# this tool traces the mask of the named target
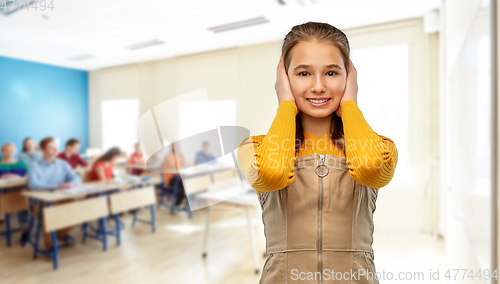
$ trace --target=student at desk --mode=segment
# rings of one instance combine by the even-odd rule
[[[177,155],[175,150],[173,143],[171,147],[172,148],[171,153],[167,154],[164,159],[162,166],[162,170],[164,173],[164,182],[166,186],[170,187],[174,187],[176,182],[178,185],[178,196],[175,202],[176,206],[182,205],[181,204],[186,195],[180,174],[178,172],[179,169],[186,168],[186,164],[185,159],[182,153],[180,153],[179,146],[180,145],[176,145],[175,148],[177,148]],[[175,171],[177,173],[171,173]]]
[[[56,189],[61,190],[68,189],[81,184],[81,179],[76,175],[67,162],[56,158],[58,150],[56,143],[53,137],[47,137],[40,142],[40,146],[43,155],[41,159],[33,161],[29,166],[28,175],[28,185],[30,190],[52,190]],[[57,231],[57,238],[64,241],[67,244],[73,244],[74,240],[69,234],[72,227]],[[46,249],[50,250],[52,247],[52,242],[50,234],[46,233],[44,237]],[[34,209],[35,216],[37,216],[39,211],[39,203],[36,203]]]
[[[29,137],[23,140],[23,147],[22,151],[19,155],[19,159],[28,165],[33,161],[42,158],[42,154],[37,148],[36,141]]]
[[[14,158],[16,151],[16,146],[12,143],[6,143],[1,147],[2,158],[0,161],[0,179],[20,178],[26,175],[28,168],[25,162],[19,160],[15,160]]]
[[[204,164],[205,163],[213,163],[217,162],[215,160],[216,158],[208,151],[209,147],[209,145],[208,141],[203,141],[202,146],[202,150],[197,152],[196,155],[194,165]]]
[[[78,167],[79,165],[85,168],[89,165],[88,164],[85,160],[80,157],[79,153],[80,145],[80,141],[76,139],[72,138],[67,141],[65,151],[60,153],[57,157],[58,158],[64,160],[69,163],[69,165],[74,169]]]
[[[144,162],[142,154],[142,150],[141,150],[139,142],[136,142],[134,146],[135,150],[127,161],[127,165],[137,165],[144,166]],[[130,168],[130,171],[129,171],[131,175],[140,175],[142,174],[144,170],[139,168]]]
[[[12,143],[6,143],[1,147],[2,158],[0,161],[0,179],[5,179],[20,178],[26,176],[28,167],[24,162],[19,160],[15,160],[14,158],[16,151],[16,146]],[[28,224],[29,220],[29,216],[27,210],[16,213],[20,227],[24,227]],[[21,241],[24,243],[27,238],[28,228],[23,228],[22,231]],[[17,190],[22,189],[26,186],[20,186],[12,190]]]
[[[92,167],[91,172],[91,181],[104,181],[111,180],[113,177],[114,161],[121,156],[121,150],[117,147],[111,148],[104,154],[95,161]]]

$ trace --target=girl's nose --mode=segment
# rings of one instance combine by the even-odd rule
[[[311,87],[311,92],[321,93],[326,91],[326,87],[324,83],[323,83],[321,78],[317,78],[314,83]]]

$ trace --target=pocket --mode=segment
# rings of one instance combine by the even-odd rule
[[[376,271],[374,261],[374,253],[364,252],[366,262],[367,268],[366,266],[367,271],[366,272],[366,276],[369,280],[373,280],[376,279]]]
[[[259,284],[263,282],[266,276],[270,266],[271,260],[273,257],[273,253],[269,253],[271,254],[267,255],[262,271],[261,280],[260,278]]]

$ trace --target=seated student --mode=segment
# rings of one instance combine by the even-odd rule
[[[28,167],[24,162],[19,160],[15,160],[14,158],[16,151],[16,146],[12,143],[6,143],[1,147],[2,158],[0,161],[0,179],[5,179],[20,178],[26,176]],[[26,242],[28,234],[28,228],[25,227],[29,222],[29,216],[28,211],[21,211],[17,213],[18,222],[20,226],[23,227],[22,232],[21,240],[23,244]],[[21,186],[11,190],[17,190],[22,189],[26,186]]]
[[[42,157],[42,153],[38,150],[36,143],[32,138],[29,137],[23,140],[23,147],[22,151],[19,155],[19,160],[23,161],[24,163],[28,165],[33,161],[41,158]]]
[[[6,143],[1,147],[2,158],[0,161],[0,179],[20,178],[26,175],[28,168],[27,164],[24,162],[19,160],[15,160],[14,158],[16,150],[16,146],[12,143]]]
[[[171,153],[167,154],[164,159],[162,166],[162,170],[164,173],[164,184],[169,187],[174,187],[176,182],[178,183],[178,196],[175,205],[180,206],[184,198],[186,198],[186,194],[184,188],[180,174],[178,172],[179,169],[186,168],[186,164],[185,159],[182,153],[181,153],[178,145],[175,146],[177,149],[177,155],[175,149],[174,150],[174,145],[173,143]],[[178,173],[171,173],[176,172]]]
[[[197,152],[196,155],[194,165],[203,164],[208,162],[213,163],[215,162],[215,158],[212,154],[208,152],[209,145],[208,141],[203,141],[202,145],[203,149]]]
[[[80,157],[79,153],[80,145],[80,141],[76,139],[72,138],[67,141],[65,151],[58,154],[57,158],[64,160],[69,163],[72,168],[74,169],[79,165],[85,168],[89,165],[88,164],[85,160]]]
[[[40,146],[43,155],[41,159],[33,161],[29,166],[28,173],[28,186],[31,191],[42,190],[52,190],[56,189],[61,190],[68,189],[81,184],[81,179],[74,172],[67,162],[56,158],[58,150],[56,143],[53,137],[47,137],[40,142]],[[73,244],[73,238],[68,234],[72,227],[64,229],[57,231],[57,234],[58,239],[64,240],[66,244]],[[52,249],[52,242],[50,233],[46,233],[44,236],[45,244],[47,249]],[[39,203],[37,202],[34,209],[34,214],[37,215],[39,211]]]
[[[121,150],[117,147],[113,147],[96,160],[92,166],[91,173],[91,181],[104,181],[111,180],[113,177],[114,161],[121,156]]]
[[[140,145],[137,141],[134,146],[135,150],[131,155],[127,162],[127,165],[139,165],[144,166],[144,162],[142,154],[142,151],[140,147]],[[135,175],[140,175],[142,174],[144,170],[143,169],[135,168],[130,168],[130,174]]]

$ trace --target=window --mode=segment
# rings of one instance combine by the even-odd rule
[[[137,134],[137,124],[139,113],[139,103],[138,99],[125,99],[121,100],[106,100],[102,102],[102,117],[103,121],[102,130],[102,139],[103,152],[112,147],[117,146],[123,151],[129,153],[133,152],[134,143],[138,141]]]

